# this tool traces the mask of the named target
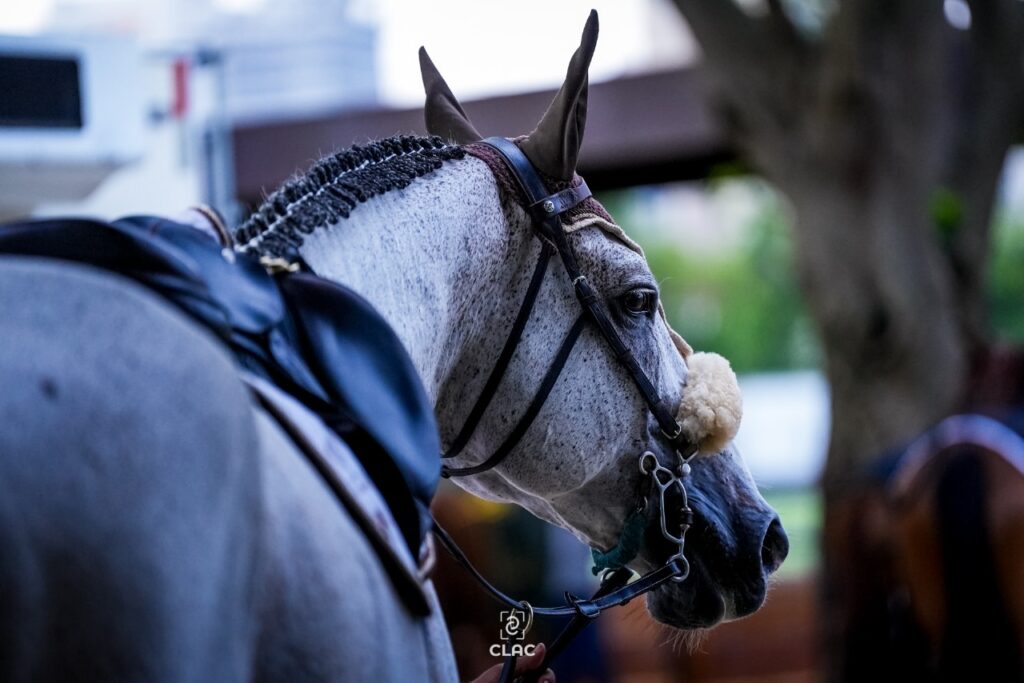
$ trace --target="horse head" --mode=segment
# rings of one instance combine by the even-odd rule
[[[555,258],[546,277],[523,266],[542,258],[553,236],[537,235],[536,206],[531,215],[513,173],[481,136],[423,49],[419,56],[427,98],[425,114],[429,131],[461,146],[488,167],[499,190],[508,243],[519,244],[508,266],[518,271],[506,292],[476,304],[465,316],[476,318],[477,336],[462,343],[437,386],[437,412],[450,472],[467,474],[452,478],[463,488],[485,498],[518,504],[542,519],[568,530],[593,548],[600,562],[624,564],[643,574],[665,564],[676,548],[659,530],[658,515],[672,517],[672,511],[660,512],[651,473],[655,460],[670,478],[680,475],[694,516],[685,551],[691,569],[686,581],[664,583],[646,596],[649,610],[659,622],[689,630],[751,613],[764,602],[768,579],[785,558],[789,544],[776,512],[764,501],[732,441],[742,412],[734,374],[723,359],[712,354],[696,354],[668,324],[658,297],[658,286],[641,250],[592,197],[561,215],[561,232],[605,319],[634,361],[627,361],[591,323],[574,330],[581,317],[579,278]],[[591,14],[560,90],[534,131],[515,141],[552,193],[581,186],[575,171],[586,121],[589,66],[598,34],[596,12]],[[487,405],[477,410],[486,379],[516,321],[519,302],[529,295],[533,279],[536,299],[520,327],[521,338]],[[682,435],[673,441],[628,366],[632,362],[641,370],[662,408],[672,411]],[[538,389],[561,363],[548,392],[537,407]],[[676,493],[661,503],[676,509],[686,504]],[[494,456],[517,430],[515,441],[499,459]],[[528,407],[536,407],[534,416],[523,424]],[[466,434],[467,415],[476,427]],[[680,439],[690,447],[686,453],[679,450]]]

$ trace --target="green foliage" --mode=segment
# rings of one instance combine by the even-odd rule
[[[1002,341],[1024,344],[1024,217],[1018,216],[1000,215],[995,222],[993,238],[992,259],[989,275],[989,294],[991,321],[997,338]]]
[[[750,169],[740,161],[728,161],[715,164],[709,171],[708,178],[712,183],[724,180],[739,178],[750,174]]]
[[[820,358],[819,346],[799,294],[792,265],[790,232],[774,195],[765,194],[750,225],[739,226],[740,237],[737,246],[717,249],[690,249],[680,231],[670,228],[658,231],[632,224],[638,212],[630,210],[630,192],[624,192],[601,199],[630,235],[642,245],[661,288],[661,295],[669,321],[695,349],[715,351],[728,358],[737,372],[814,367]]]
[[[947,188],[940,188],[932,194],[930,206],[931,217],[943,241],[948,242],[960,227],[963,219],[963,203],[960,196]]]
[[[778,512],[790,542],[790,552],[779,573],[779,578],[793,578],[803,576],[816,570],[819,564],[821,527],[823,518],[821,494],[815,489],[809,487],[792,489],[769,489],[762,491],[769,504]]]
[[[752,219],[739,230],[741,237],[736,244],[713,250],[691,247],[680,225],[651,229],[642,211],[636,210],[636,197],[659,190],[618,191],[601,199],[628,232],[644,247],[652,269],[659,282],[669,322],[698,350],[713,350],[729,358],[737,372],[815,367],[820,363],[820,348],[811,322],[803,307],[792,264],[790,229],[774,195],[765,190]],[[991,324],[997,340],[1024,345],[1024,216],[1001,212],[993,226],[992,257],[988,275]],[[963,222],[962,198],[942,188],[932,195],[929,210],[941,238],[947,241]],[[706,185],[711,195],[724,183],[749,181],[735,179],[730,167],[719,168],[719,180]]]

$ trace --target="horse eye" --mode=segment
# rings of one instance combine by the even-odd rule
[[[621,298],[622,304],[625,310],[629,313],[635,315],[644,315],[652,313],[655,308],[657,299],[656,294],[653,290],[645,289],[632,289],[624,294]]]

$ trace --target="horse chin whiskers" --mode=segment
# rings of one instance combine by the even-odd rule
[[[710,630],[706,628],[683,629],[666,624],[658,623],[665,637],[661,644],[663,646],[670,646],[675,655],[685,652],[692,655],[698,653]]]

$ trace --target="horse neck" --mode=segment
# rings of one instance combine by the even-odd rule
[[[359,206],[349,218],[309,236],[300,251],[307,263],[320,275],[350,287],[368,300],[395,330],[409,354],[434,404],[442,386],[453,371],[466,346],[478,342],[487,335],[478,308],[483,303],[504,302],[501,291],[517,276],[508,270],[518,259],[509,256],[523,245],[510,234],[492,175],[480,161],[470,159],[450,163],[406,188],[376,197]]]

